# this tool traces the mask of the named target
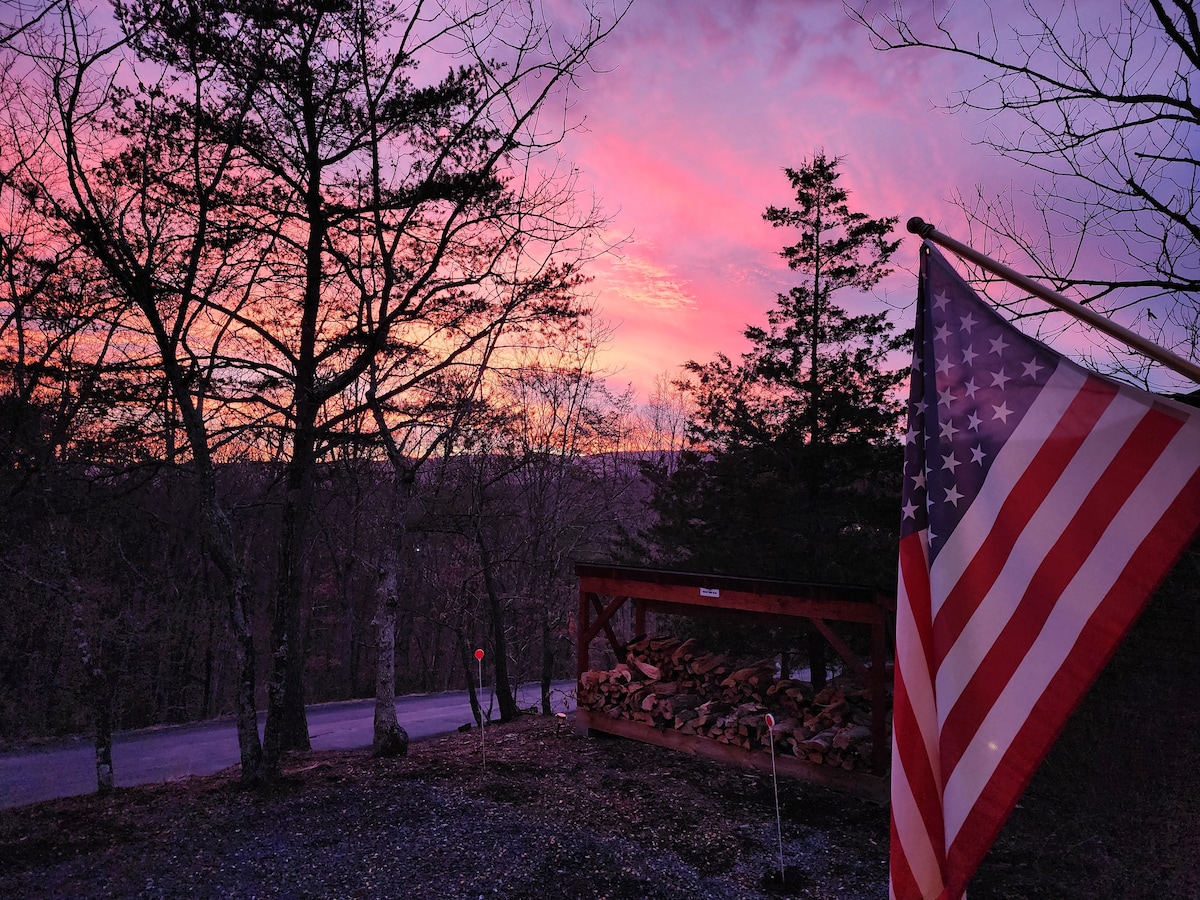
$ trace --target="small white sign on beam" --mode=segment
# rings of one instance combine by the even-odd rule
[[[711,598],[720,598],[720,590],[713,588],[703,588],[699,588],[700,596]]]

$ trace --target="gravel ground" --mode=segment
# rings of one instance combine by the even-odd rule
[[[269,793],[245,791],[235,770],[159,786],[120,789],[108,797],[78,797],[0,811],[0,898],[534,898],[538,900],[804,897],[862,900],[887,897],[887,806],[783,778],[779,782],[785,877],[779,884],[779,851],[771,777],[633,741],[579,736],[555,720],[529,716],[504,726],[414,744],[405,759],[381,760],[364,751],[299,753],[289,759],[284,781]],[[1113,741],[1099,754],[1094,730],[1067,740],[1027,793],[971,884],[970,900],[1074,900],[1200,897],[1200,810],[1188,767],[1164,767],[1160,756],[1139,766],[1113,753],[1129,741]]]
[[[377,760],[364,751],[311,753],[292,757],[284,783],[268,796],[239,789],[235,770],[173,784],[120,790],[108,798],[72,798],[0,812],[0,897],[176,897],[651,898],[885,898],[887,811],[877,804],[781,780],[785,875],[781,886],[771,777],[625,740],[580,737],[556,721],[526,716],[513,724],[487,729],[482,745],[477,732],[414,744],[404,760]]]

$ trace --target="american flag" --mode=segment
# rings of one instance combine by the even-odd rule
[[[922,247],[916,347],[911,380],[899,564],[891,805],[891,895],[899,900],[960,897],[1062,726],[1200,524],[1200,411],[1107,379],[1083,369],[1012,327],[976,295],[928,241]]]

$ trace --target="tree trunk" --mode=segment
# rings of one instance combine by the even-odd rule
[[[82,603],[75,603],[75,631],[86,673],[85,688],[86,703],[90,704],[94,727],[94,753],[98,795],[107,795],[113,791],[115,782],[112,754],[115,698],[120,662],[119,637],[114,632],[121,627],[120,621],[99,622],[89,634],[82,617]]]
[[[105,677],[105,673],[98,673],[94,680],[95,750],[95,761],[97,780],[97,792],[103,796],[112,792],[115,785],[112,755],[114,690],[109,678]]]
[[[204,595],[207,607],[207,629],[204,659],[204,679],[200,715],[202,721],[212,718],[213,698],[216,688],[216,636],[218,617],[213,599],[211,584],[208,573],[207,559],[202,557],[204,561],[205,581],[205,590]]]
[[[494,689],[499,706],[501,722],[509,722],[518,717],[519,711],[511,687],[507,670],[507,655],[506,626],[502,602],[493,576],[491,554],[477,522],[476,527],[476,538],[480,553],[483,575],[488,602],[489,615],[493,636],[493,668],[495,680]]]
[[[282,515],[278,581],[271,636],[272,668],[268,684],[268,705],[263,747],[265,772],[273,780],[280,772],[283,753],[295,750],[305,751],[311,749],[306,717],[303,675],[304,660],[300,611],[302,590],[303,548],[306,535],[311,499],[310,475],[304,438],[298,435],[294,443],[293,460],[290,464]]]
[[[482,668],[477,664],[472,666],[473,658],[460,632],[457,640],[461,658],[465,673],[472,715],[477,726],[483,727],[483,713],[476,685],[476,673]],[[481,683],[478,690],[482,689]]]
[[[235,698],[235,715],[241,767],[241,783],[246,786],[256,785],[270,774],[264,770],[264,754],[258,726],[256,695],[257,665],[253,630],[247,613],[249,588],[240,564],[236,563],[228,547],[224,547],[219,553],[218,567],[226,570],[233,582],[228,588],[228,603],[229,625],[234,641],[237,664]]]
[[[409,739],[406,731],[398,723],[395,706],[395,630],[398,601],[398,581],[394,556],[381,567],[377,596],[376,612],[373,622],[376,628],[378,659],[377,665],[374,719],[373,750],[377,756],[393,757],[406,755]]]
[[[541,707],[542,715],[547,716],[552,715],[550,693],[555,657],[550,626],[549,610],[543,605],[542,612],[542,646],[543,644],[541,683]]]
[[[409,739],[406,730],[398,723],[395,707],[395,689],[396,627],[398,615],[401,565],[404,555],[415,485],[412,471],[406,468],[401,454],[390,438],[381,408],[373,404],[373,410],[385,440],[389,460],[396,478],[391,499],[391,519],[385,525],[391,532],[385,540],[376,593],[376,611],[372,623],[376,628],[376,645],[377,653],[373,748],[377,756],[406,756]]]
[[[234,637],[237,664],[235,712],[241,770],[241,783],[247,786],[259,783],[267,775],[263,766],[263,751],[259,733],[256,700],[256,656],[253,635],[244,614],[244,599],[236,596],[238,592],[232,590],[230,602],[231,629]]]
[[[202,470],[202,535],[208,555],[226,582],[229,625],[234,640],[237,665],[235,700],[235,714],[241,769],[241,784],[248,786],[257,783],[269,774],[264,769],[263,750],[258,728],[256,697],[256,657],[253,631],[247,614],[249,590],[243,567],[234,550],[231,526],[216,498],[215,483],[211,470]]]

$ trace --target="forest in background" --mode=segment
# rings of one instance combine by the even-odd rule
[[[236,649],[229,640],[219,575],[205,558],[195,525],[195,484],[186,469],[151,466],[110,478],[60,465],[26,478],[20,487],[7,477],[0,598],[0,733],[6,743],[93,731],[97,709],[108,709],[119,729],[232,715],[237,681]],[[611,557],[612,543],[644,509],[646,489],[637,464],[650,454],[632,452],[586,456],[541,450],[522,457],[502,452],[441,458],[421,471],[407,528],[411,539],[397,606],[396,689],[399,693],[460,689],[476,677],[475,647],[494,653],[493,629],[504,631],[513,683],[548,681],[574,673],[572,620],[578,599],[574,560]],[[303,620],[307,697],[313,703],[373,696],[376,674],[375,609],[386,524],[390,469],[377,461],[346,459],[322,466],[313,500],[320,521],[305,552],[305,608]],[[245,462],[222,467],[217,481],[250,557],[270,561],[276,551],[279,465]],[[268,643],[270,618],[266,602],[252,612],[257,643]],[[274,571],[266,564],[253,572],[255,596],[268,598]],[[265,706],[267,661],[261,658],[257,704]]]

